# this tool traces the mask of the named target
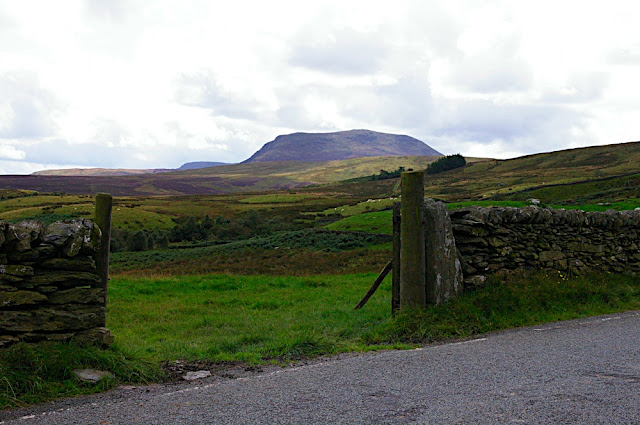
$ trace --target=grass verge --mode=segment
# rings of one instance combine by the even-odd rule
[[[147,383],[161,380],[164,374],[157,363],[124,353],[116,347],[105,350],[92,346],[82,347],[72,343],[62,343],[58,342],[37,345],[25,344],[17,344],[0,351],[0,409],[20,407],[49,400],[58,397],[95,393],[109,389],[119,382],[138,383]],[[105,378],[94,384],[82,382],[75,377],[73,369],[92,368],[109,371],[115,375],[113,379]]]
[[[485,287],[466,294],[446,304],[429,308],[425,310],[404,312],[383,323],[365,338],[368,343],[392,343],[399,340],[405,343],[425,343],[469,336],[516,327],[640,309],[640,279],[636,276],[627,275],[595,274],[573,277],[568,277],[559,272],[536,272],[501,278],[493,276]]]

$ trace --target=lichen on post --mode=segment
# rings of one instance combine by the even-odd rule
[[[415,307],[426,308],[425,277],[424,210],[424,172],[418,171],[409,171],[401,174],[401,184],[402,202],[401,206],[400,281],[400,308]]]

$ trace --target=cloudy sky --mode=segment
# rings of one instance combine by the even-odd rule
[[[503,158],[574,147],[640,140],[640,31],[636,28],[640,9],[636,1],[457,1],[393,0],[340,1],[88,0],[0,0],[0,174],[29,173],[38,169],[76,167],[142,168],[178,167],[186,161],[242,161],[277,135],[301,131],[334,131],[358,128],[412,135],[443,153]]]

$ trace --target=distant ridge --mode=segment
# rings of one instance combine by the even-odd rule
[[[387,156],[441,156],[441,154],[423,142],[410,136],[383,133],[363,129],[328,133],[296,133],[278,136],[272,141],[267,143],[257,152],[243,163],[285,161],[326,161],[341,160],[362,157]]]
[[[33,172],[32,175],[47,176],[126,176],[150,174],[162,173],[176,171],[194,170],[198,169],[225,165],[229,165],[228,163],[218,162],[201,161],[197,162],[189,162],[176,169],[119,169],[97,168],[82,168],[45,170]]]
[[[184,164],[176,170],[189,170],[205,168],[218,166],[229,165],[228,163],[220,162],[198,161],[200,162],[189,162]]]

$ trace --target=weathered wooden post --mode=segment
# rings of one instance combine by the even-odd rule
[[[392,286],[392,297],[391,304],[392,314],[396,313],[400,307],[400,261],[401,253],[400,255],[401,233],[401,203],[393,203],[392,211],[393,215],[392,217],[393,231],[392,241],[393,245],[393,253]]]
[[[401,211],[400,260],[400,308],[415,307],[426,308],[425,269],[424,215],[424,172],[418,171],[409,171],[401,173],[401,192],[402,196]]]
[[[106,308],[108,281],[109,258],[110,250],[111,227],[112,205],[112,195],[104,193],[98,193],[95,198],[95,211],[94,218],[95,222],[101,230],[102,234],[99,250],[95,258],[97,273],[100,276],[104,290],[104,304]]]

